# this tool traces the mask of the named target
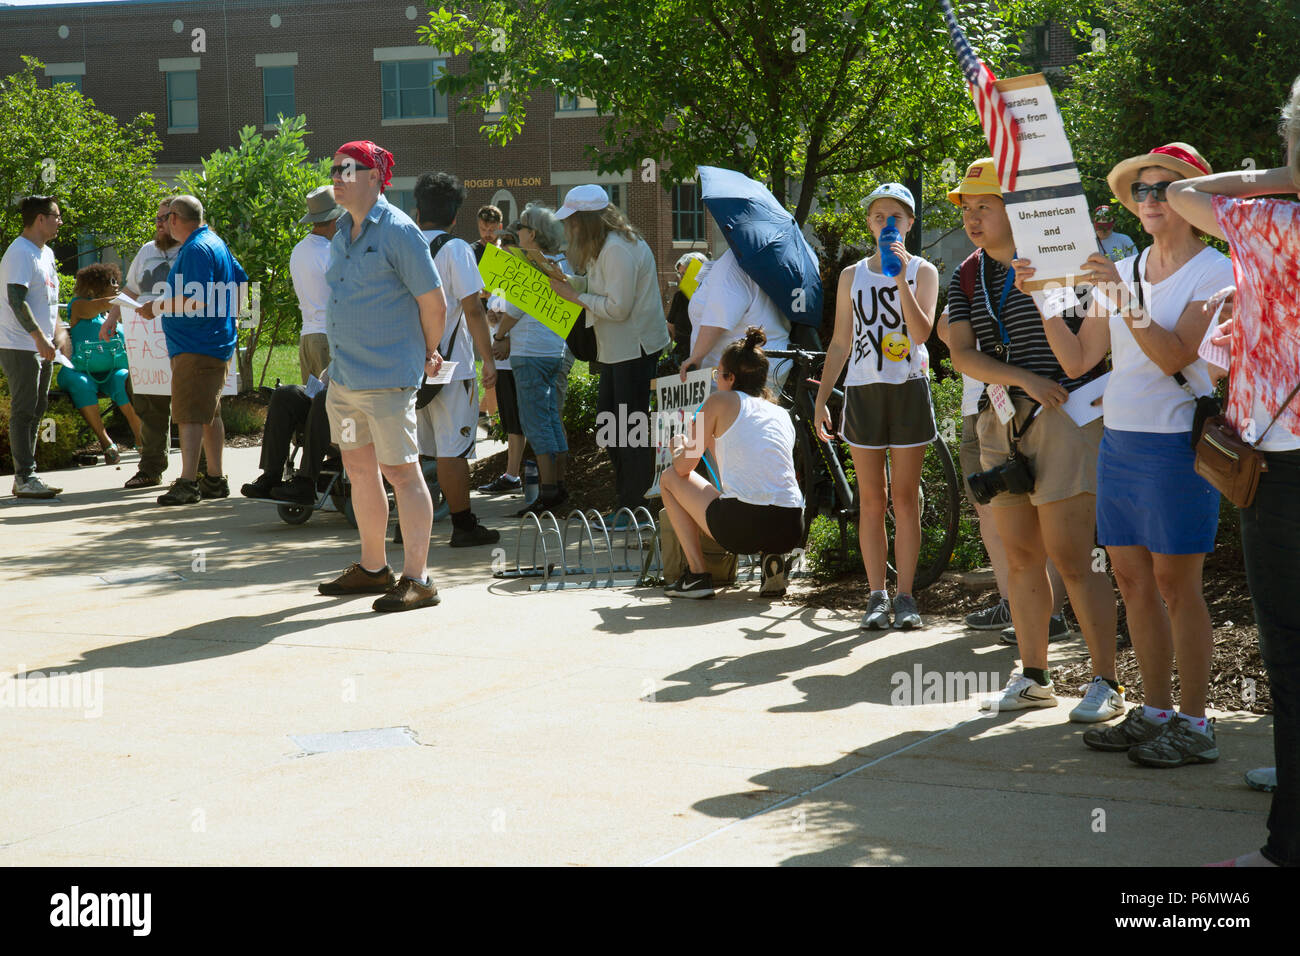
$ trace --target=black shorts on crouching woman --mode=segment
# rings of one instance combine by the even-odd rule
[[[747,554],[788,553],[801,545],[803,530],[803,513],[801,508],[749,504],[735,498],[720,497],[713,500],[706,509],[706,519],[709,535],[722,547],[733,554]]]

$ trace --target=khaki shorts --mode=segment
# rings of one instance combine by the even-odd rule
[[[978,414],[963,416],[958,464],[960,477],[965,494],[972,507],[979,506],[966,479],[969,475],[984,470],[981,463],[980,446],[977,428]]]
[[[228,373],[229,359],[220,359],[209,355],[193,353],[181,353],[171,358],[171,419],[178,424],[211,424],[219,413],[221,396]]]
[[[326,409],[329,419],[332,440],[345,452],[373,444],[378,462],[385,465],[414,464],[419,458],[415,404],[416,388],[395,388],[352,390],[332,380],[326,399]]]
[[[327,335],[320,333],[309,333],[300,337],[299,359],[302,382],[305,386],[309,375],[319,379],[323,371],[329,365],[330,357]]]
[[[1068,499],[1080,494],[1096,494],[1098,453],[1104,426],[1101,417],[1080,428],[1061,408],[1041,411],[1019,444],[1020,450],[1030,461],[1035,479],[1034,489],[1027,495],[998,494],[990,502],[990,506],[1001,507],[1028,504],[1035,506]],[[978,434],[981,456],[981,469],[986,470],[1005,463],[1010,453],[1010,424],[1001,424],[991,406],[978,416]],[[1021,429],[1034,405],[1029,399],[1015,398],[1015,424]]]

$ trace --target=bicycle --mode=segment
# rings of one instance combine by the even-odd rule
[[[795,464],[798,481],[805,498],[804,547],[813,521],[820,514],[837,520],[840,531],[840,565],[848,564],[848,524],[858,522],[858,505],[855,482],[849,477],[852,465],[845,442],[826,443],[816,434],[814,422],[815,395],[821,383],[815,376],[820,373],[826,353],[796,349],[764,351],[770,361],[790,360],[792,364],[778,402],[789,411],[796,430]],[[922,538],[913,589],[918,592],[936,581],[947,567],[958,536],[961,489],[951,453],[941,436],[937,435],[923,459],[920,494]],[[891,504],[885,517],[891,553],[886,563],[891,580],[897,578],[892,559],[893,521]],[[844,398],[843,392],[835,387],[828,402],[833,421],[838,419]]]

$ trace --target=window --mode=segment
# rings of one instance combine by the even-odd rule
[[[381,63],[382,83],[382,116],[384,120],[446,117],[446,97],[432,89],[432,84],[445,65],[445,60],[416,60],[389,61]]]
[[[56,76],[51,79],[54,84],[66,84],[73,87],[79,92],[83,92],[82,84],[83,78],[81,75],[65,75],[63,76]]]
[[[294,68],[290,66],[263,67],[264,109],[264,123],[268,125],[278,125],[280,117],[290,118],[296,116],[294,88]]]
[[[557,93],[557,100],[556,113],[594,112],[596,108],[596,100],[574,94]]]
[[[198,130],[197,86],[197,71],[176,71],[167,73],[168,132]]]
[[[485,115],[490,118],[500,118],[507,110],[509,106],[509,92],[499,94],[489,107]],[[495,92],[498,88],[497,84],[488,83],[485,92],[490,93]]]
[[[395,189],[390,187],[385,192],[385,198],[389,204],[405,213],[418,223],[418,217],[412,189]]]
[[[701,188],[698,183],[677,185],[672,189],[672,236],[674,242],[693,242],[706,240],[705,213],[701,197]]]

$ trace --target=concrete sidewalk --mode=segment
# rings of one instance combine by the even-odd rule
[[[656,588],[529,593],[526,582],[492,579],[493,547],[451,551],[449,522],[436,523],[430,561],[443,601],[438,608],[397,615],[375,615],[366,599],[323,599],[314,588],[358,558],[356,533],[337,515],[318,515],[296,528],[279,521],[273,505],[238,498],[167,510],[153,503],[161,489],[122,490],[135,458],[121,464],[49,475],[67,491],[54,503],[0,499],[1,673],[43,672],[0,682],[0,759],[6,769],[0,812],[0,864],[800,864],[1195,865],[1259,847],[1269,801],[1240,782],[1244,770],[1272,763],[1271,719],[1219,713],[1220,762],[1160,772],[1086,749],[1066,707],[980,718],[974,700],[898,706],[908,678],[969,673],[1004,682],[1016,659],[993,635],[937,625],[915,634],[859,632],[860,606],[835,612],[761,600],[753,583],[704,602],[669,601]],[[475,510],[504,536],[497,559],[514,560],[516,499],[476,499]],[[232,489],[255,476],[258,449],[227,450]],[[1057,660],[1084,653],[1077,639],[1052,648]],[[390,735],[314,738],[386,727]]]

